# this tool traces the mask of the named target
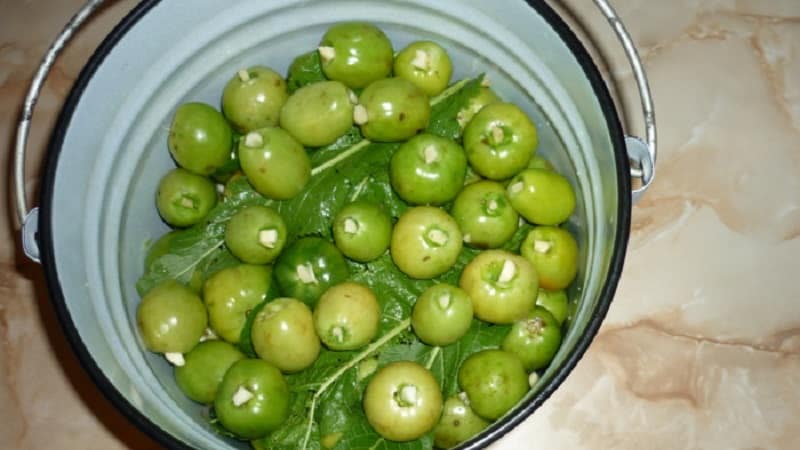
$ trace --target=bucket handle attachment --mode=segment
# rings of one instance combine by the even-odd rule
[[[654,180],[657,151],[657,144],[656,121],[652,95],[642,61],[630,35],[608,0],[594,0],[594,2],[610,24],[625,52],[635,78],[640,96],[646,135],[645,139],[633,136],[626,136],[625,141],[628,156],[631,163],[631,177],[641,179],[641,185],[632,191],[632,199],[635,204],[650,186]]]
[[[18,124],[13,162],[16,212],[21,228],[23,250],[28,258],[38,263],[40,259],[38,240],[39,211],[37,206],[29,210],[27,205],[25,179],[25,157],[33,111],[45,81],[57,58],[74,35],[80,28],[106,0],[88,0],[68,22],[49,48],[33,77],[24,101],[22,113]],[[633,202],[638,201],[651,184],[654,178],[657,147],[656,124],[652,96],[642,62],[631,38],[622,22],[607,0],[593,0],[609,22],[623,47],[633,71],[640,94],[646,130],[646,140],[636,137],[626,136],[626,147],[631,163],[631,177],[641,179],[641,186],[632,191]]]

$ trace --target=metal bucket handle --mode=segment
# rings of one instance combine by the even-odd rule
[[[36,262],[40,262],[40,254],[37,236],[38,230],[38,207],[29,210],[26,198],[25,173],[26,151],[33,112],[44,83],[57,57],[79,28],[107,0],[88,0],[70,20],[48,49],[32,80],[26,96],[17,130],[13,162],[16,212],[21,228],[23,249],[27,257]],[[624,25],[607,0],[593,0],[601,12],[608,20],[624,49],[633,71],[640,95],[646,131],[646,139],[627,135],[625,140],[628,155],[631,162],[631,177],[641,179],[641,185],[632,191],[632,200],[637,202],[652,183],[655,173],[657,146],[656,124],[653,103],[648,81],[640,58],[633,42]]]

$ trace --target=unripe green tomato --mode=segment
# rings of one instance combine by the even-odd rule
[[[366,286],[353,282],[344,282],[330,288],[322,295],[313,312],[313,319],[316,332],[323,343],[331,350],[355,350],[371,342],[377,334],[380,320],[380,306],[374,293]]]
[[[176,383],[185,395],[194,401],[204,404],[213,404],[219,387],[227,370],[236,362],[245,358],[244,354],[230,344],[219,340],[211,340],[200,343],[185,356],[185,364],[175,368]]]
[[[292,373],[300,371],[308,367],[316,361],[320,351],[320,341],[315,332],[312,313],[308,306],[299,300],[291,298],[278,298],[265,305],[255,318],[253,324],[251,337],[254,348],[259,357],[272,364],[285,373]]]
[[[230,126],[221,113],[207,104],[194,102],[182,104],[178,107],[171,124],[168,139],[168,147],[171,154],[179,166],[191,172],[201,175],[210,175],[229,160],[233,139],[233,135]]]
[[[268,264],[276,259],[284,247],[287,237],[287,231],[285,223],[279,213],[273,209],[265,206],[255,205],[243,209],[234,214],[226,225],[225,236],[226,245],[233,255],[246,263],[255,264]]]
[[[353,93],[343,84],[337,81],[323,81],[301,87],[291,95],[282,110],[280,116],[281,127],[287,131],[299,142],[305,146],[312,147],[319,147],[331,144],[348,131],[353,126],[353,105],[357,99]]]
[[[527,371],[533,371],[541,369],[549,365],[558,350],[561,343],[561,327],[558,321],[544,308],[537,306],[526,318],[514,324],[502,343],[502,349],[517,356]]]
[[[422,133],[405,142],[394,154],[390,163],[390,179],[392,187],[402,199],[411,204],[422,205],[439,205],[454,199],[463,186],[467,167],[467,161],[462,148],[452,140],[427,133]]]
[[[222,111],[225,116],[239,133],[245,133],[265,127],[278,125],[281,110],[288,99],[287,86],[285,80],[276,72],[268,67],[254,66],[249,68],[238,71],[225,86],[222,97]]]
[[[447,399],[444,404],[442,417],[434,430],[434,442],[437,448],[446,449],[454,447],[478,434],[489,425],[489,422],[477,415],[470,407],[467,395],[463,392],[452,396]]]
[[[382,206],[366,201],[357,201],[346,205],[337,213],[333,225],[333,234],[336,245],[343,254],[349,258],[359,262],[366,262],[371,261],[383,255],[388,248],[391,240],[392,223],[391,218]]]
[[[435,96],[441,93],[448,86],[452,73],[452,62],[446,50],[437,43],[430,41],[415,41],[399,52],[395,58],[394,65],[394,72],[396,76],[406,79],[413,83],[429,96]]]
[[[532,229],[521,246],[521,254],[533,264],[539,276],[539,286],[549,290],[558,290],[565,289],[575,279],[578,268],[578,243],[568,230],[552,226],[539,226]]]
[[[137,323],[146,348],[152,352],[163,353],[187,353],[198,344],[207,327],[208,320],[206,310],[200,298],[188,288],[174,280],[167,280],[150,290],[142,299],[137,309]]]
[[[181,168],[176,168],[166,174],[159,182],[156,201],[157,208],[164,221],[175,227],[187,227],[201,222],[216,204],[217,200],[217,193],[214,185],[208,178],[190,172]]]
[[[412,313],[412,325],[415,333],[424,343],[435,346],[446,346],[458,341],[469,329],[472,323],[473,315],[472,301],[462,289],[448,284],[437,284],[425,290],[416,301]]]
[[[279,370],[265,361],[257,359],[243,359],[233,364],[226,373],[218,390],[214,403],[214,409],[220,422],[225,428],[243,439],[259,439],[279,428],[289,415],[290,395],[289,387]]]
[[[540,225],[557,225],[566,221],[574,211],[576,204],[576,195],[569,181],[563,176],[551,170],[541,169],[526,169],[512,179],[507,188],[508,197],[513,207],[529,222]]]
[[[217,272],[207,279],[203,288],[203,297],[208,310],[211,328],[221,338],[233,344],[238,344],[247,319],[247,314],[260,303],[265,300],[270,287],[271,281],[272,268],[268,266],[241,264]]]
[[[427,128],[430,119],[431,109],[428,96],[411,82],[401,78],[387,78],[372,83],[364,90],[359,98],[359,104],[354,107],[354,122],[361,127],[362,135],[371,141],[384,142],[398,142],[407,140]]]
[[[301,192],[308,182],[311,176],[311,165],[310,160],[303,146],[288,133],[282,129],[273,127],[260,129],[249,133],[242,138],[239,143],[239,156],[242,169],[255,190],[266,197],[278,200],[284,200],[292,198]]]
[[[430,279],[442,274],[453,267],[462,249],[462,236],[454,219],[443,210],[439,208],[427,206],[421,206],[408,209],[399,219],[393,230],[390,250],[393,261],[401,271],[413,278],[420,279]]]
[[[510,324],[525,317],[535,304],[538,288],[538,281],[536,271],[529,261],[522,257],[504,250],[488,250],[480,253],[463,270],[460,280],[460,286],[472,300],[475,316],[484,321],[497,324]]]
[[[496,248],[500,247],[510,240],[518,229],[519,215],[513,208],[506,196],[505,190],[501,184],[493,181],[484,180],[473,183],[463,188],[456,199],[451,210],[451,214],[458,224],[463,234],[465,243],[471,247],[480,248]]]
[[[467,125],[464,131],[464,148],[470,164],[476,172],[487,178],[495,180],[502,180],[513,176],[526,168],[531,158],[535,154],[538,143],[538,135],[535,125],[521,109],[514,104],[498,102],[490,104],[481,109]]]
[[[347,22],[333,25],[327,31],[322,39],[318,50],[323,71],[328,79],[339,81],[351,88],[362,88],[377,80],[388,77],[392,69],[394,54],[391,42],[381,29],[371,24],[360,22]]]
[[[484,419],[495,420],[499,418],[516,405],[525,395],[529,391],[528,376],[521,362],[514,354],[501,350],[483,350],[471,355],[462,363],[458,373],[458,384],[467,395],[471,409]]]

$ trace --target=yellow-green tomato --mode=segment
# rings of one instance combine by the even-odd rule
[[[463,234],[464,242],[469,246],[477,248],[497,248],[509,241],[517,230],[519,221],[519,215],[510,204],[506,196],[505,190],[501,184],[493,181],[483,180],[471,184],[463,188],[456,198],[450,213],[458,224]]]
[[[181,168],[176,168],[167,173],[159,182],[156,201],[157,208],[164,221],[175,227],[187,227],[201,222],[216,204],[217,200],[217,194],[214,184],[206,177],[198,175]]]
[[[203,288],[203,296],[209,315],[211,328],[222,339],[233,344],[238,344],[249,312],[259,304],[265,300],[270,287],[271,281],[272,268],[268,266],[242,264],[216,272],[206,281]]]
[[[303,146],[283,129],[272,127],[253,131],[244,136],[239,143],[239,156],[242,169],[255,190],[261,194],[271,199],[282,200],[290,199],[300,193],[310,179],[311,173],[311,165],[310,160]]]
[[[301,87],[291,95],[281,111],[280,118],[281,127],[287,131],[304,146],[313,147],[319,147],[331,144],[351,128],[353,124],[353,104],[357,101],[357,97],[343,84],[337,81],[323,81]]]
[[[406,79],[413,83],[429,96],[439,95],[448,86],[452,73],[452,62],[446,50],[437,43],[430,41],[417,41],[410,44],[398,53],[394,61],[394,72],[396,76]]]
[[[511,177],[526,168],[531,158],[535,154],[538,143],[538,137],[536,127],[526,114],[517,106],[511,103],[498,102],[490,104],[481,109],[467,125],[464,131],[464,148],[469,162],[475,171],[484,177],[495,180],[501,180]]]
[[[185,364],[175,367],[175,376],[177,385],[187,397],[199,403],[206,404],[212,404],[224,376],[228,369],[236,362],[245,358],[245,355],[229,343],[219,340],[211,340],[200,343],[185,356]]]
[[[349,258],[359,262],[366,262],[371,261],[383,255],[390,245],[392,226],[391,218],[382,206],[371,202],[361,200],[345,205],[336,215],[333,225],[333,234],[336,245],[343,254]]]
[[[438,421],[441,414],[443,404],[441,388],[429,370],[414,361],[398,361],[390,364],[380,369],[370,381],[364,394],[363,406],[369,423],[381,436],[390,441],[401,442],[411,441],[420,437],[432,430]]]
[[[460,286],[472,300],[475,316],[484,321],[497,324],[510,324],[525,317],[534,306],[538,292],[538,281],[536,271],[530,262],[523,257],[504,250],[487,250],[475,257],[463,270],[460,280]]]
[[[208,320],[206,310],[200,298],[188,288],[174,280],[168,280],[151,289],[142,299],[137,310],[137,323],[146,348],[152,352],[163,353],[187,353],[198,344],[207,327]]]
[[[323,37],[318,48],[322,69],[328,79],[339,81],[352,88],[362,88],[377,80],[388,77],[392,69],[393,57],[393,50],[391,42],[384,32],[372,24],[361,22],[347,22],[333,25],[327,31]]]
[[[442,282],[430,287],[421,294],[416,301],[412,313],[412,324],[415,334],[425,343],[435,346],[447,346],[457,341],[469,330],[473,317],[473,309],[471,300],[462,289]]]
[[[527,371],[539,370],[549,365],[558,350],[561,343],[561,328],[559,322],[544,308],[537,306],[526,318],[515,323],[505,338],[502,344],[502,349],[517,356]]]
[[[214,403],[214,409],[220,422],[225,428],[243,439],[260,439],[278,428],[289,416],[290,393],[288,385],[278,369],[265,361],[257,359],[243,359],[233,364],[226,373],[218,390]]]
[[[225,243],[231,253],[245,263],[256,264],[267,264],[276,259],[284,247],[287,237],[287,229],[284,221],[278,212],[268,206],[254,205],[236,212],[227,223],[225,233]]]
[[[413,278],[422,279],[428,279],[438,276],[453,267],[462,248],[462,235],[454,219],[443,210],[439,208],[427,206],[422,206],[408,209],[399,219],[393,230],[390,250],[393,261],[401,271]]]
[[[288,98],[286,81],[276,72],[270,68],[262,66],[255,66],[240,70],[232,77],[223,90],[222,101],[222,112],[238,132],[245,133],[265,127],[278,125],[281,110]]]
[[[428,133],[422,133],[405,142],[393,155],[390,164],[390,179],[392,187],[402,199],[411,204],[419,204],[439,205],[454,199],[464,185],[467,163],[462,147],[452,140]]]
[[[316,333],[325,345],[332,350],[355,350],[371,342],[377,334],[380,317],[380,306],[374,293],[367,286],[353,282],[344,282],[330,288],[322,295],[313,312],[313,319]]]
[[[560,290],[566,288],[574,279],[577,273],[578,265],[578,246],[577,242],[570,232],[564,229],[552,226],[538,226],[531,230],[522,245],[521,254],[533,264],[539,276],[539,285],[545,289],[554,290]]]
[[[229,159],[233,141],[233,134],[229,124],[221,113],[209,105],[202,103],[193,102],[184,104],[178,107],[171,124],[168,139],[168,147],[171,154],[179,166],[191,172],[201,175],[210,175],[225,164]]]
[[[300,371],[310,366],[318,357],[320,350],[320,341],[315,331],[312,313],[308,306],[299,300],[291,298],[279,298],[267,303],[255,318],[252,328],[251,337],[254,348],[259,357],[272,364],[285,373],[292,373]]]
[[[458,373],[458,384],[467,395],[470,407],[480,416],[488,420],[495,420],[499,418],[519,402],[529,390],[528,376],[521,361],[514,355],[506,351],[493,349],[480,351],[469,356],[462,364]]]
[[[384,142],[398,142],[407,140],[427,128],[431,114],[431,109],[428,96],[411,82],[401,78],[387,78],[372,83],[364,90],[359,98],[359,104],[354,107],[354,122],[361,127],[362,134],[371,141]]]
[[[566,221],[575,209],[576,203],[576,195],[569,181],[563,176],[554,171],[545,169],[526,169],[513,178],[507,188],[508,196],[513,207],[529,222],[541,225],[557,225]]]
[[[437,448],[446,449],[454,447],[478,434],[489,425],[489,422],[480,417],[470,408],[468,399],[466,394],[463,392],[450,397],[445,401],[441,418],[434,430],[434,443]]]

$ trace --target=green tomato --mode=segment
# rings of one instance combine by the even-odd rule
[[[265,361],[257,359],[243,359],[233,364],[226,373],[219,387],[214,403],[214,409],[221,424],[228,430],[244,439],[258,439],[279,428],[289,415],[290,393],[289,388],[280,371]]]
[[[565,290],[561,290],[551,291],[541,288],[540,289],[537,297],[536,304],[544,308],[553,315],[560,325],[564,324],[569,314],[570,304]]]
[[[206,310],[200,298],[188,288],[174,280],[167,280],[150,290],[142,299],[137,309],[137,322],[145,347],[152,352],[163,353],[187,353],[198,344],[207,327],[208,320]]]
[[[412,278],[421,279],[430,279],[442,274],[453,267],[462,249],[462,235],[454,219],[443,210],[439,208],[427,206],[421,206],[408,209],[399,219],[393,230],[390,250],[393,261],[400,270]]]
[[[394,54],[391,42],[382,30],[371,24],[358,22],[336,24],[329,28],[320,42],[319,53],[323,71],[328,79],[339,81],[351,88],[362,88],[377,80],[387,77],[391,73]]]
[[[389,246],[391,238],[392,224],[391,218],[382,206],[366,201],[356,201],[345,206],[338,212],[333,223],[333,235],[336,245],[343,254],[349,258],[359,262],[369,262],[383,255]]]
[[[536,126],[521,109],[512,103],[492,103],[482,108],[467,125],[464,132],[464,146],[468,160],[475,171],[484,177],[495,180],[501,180],[511,177],[526,168],[531,158],[535,154],[538,141]]]
[[[298,240],[284,250],[275,265],[275,273],[279,288],[284,295],[299,299],[313,307],[327,289],[346,280],[350,276],[347,264],[341,252],[332,243],[320,238],[310,237]]]
[[[380,369],[370,381],[365,391],[363,404],[367,419],[376,432],[388,440],[398,442],[406,442],[419,438],[432,430],[441,415],[443,401],[440,387],[431,372],[416,362],[400,361],[390,364]]]
[[[267,266],[243,264],[224,269],[215,273],[205,282],[203,290],[204,301],[208,311],[212,330],[224,340],[233,344],[238,344],[247,319],[247,314],[260,303],[265,300],[271,284],[272,267]]]
[[[424,204],[439,205],[453,200],[464,185],[467,163],[463,149],[456,143],[448,139],[427,133],[422,133],[412,138],[401,146],[394,154],[390,163],[390,179],[392,187],[402,199],[411,204]]]
[[[517,356],[527,371],[539,370],[549,365],[559,348],[562,339],[560,323],[546,309],[537,306],[524,320],[519,321],[514,324],[502,343],[502,349]]]
[[[225,242],[228,248],[234,256],[246,263],[255,264],[267,264],[276,259],[284,247],[287,237],[287,231],[285,223],[279,213],[270,207],[254,205],[243,209],[232,216],[226,225],[225,236]]]
[[[265,127],[278,125],[281,110],[286,102],[288,97],[286,82],[279,74],[270,68],[261,66],[254,66],[240,71],[228,82],[223,91],[222,100],[222,112],[238,132],[245,133]]]
[[[534,307],[538,290],[538,284],[536,271],[529,261],[522,257],[503,250],[487,250],[475,257],[463,270],[460,280],[460,286],[472,300],[475,316],[484,321],[497,324],[510,324],[524,317]]]
[[[179,166],[191,172],[201,175],[210,175],[228,161],[233,142],[232,131],[230,126],[221,113],[209,105],[201,103],[187,103],[180,106],[175,113],[170,129],[168,139],[168,147],[171,154]]]
[[[511,206],[506,196],[505,190],[501,184],[493,181],[478,181],[467,186],[459,193],[450,212],[458,224],[464,236],[464,242],[471,247],[482,248],[496,248],[500,247],[510,240],[517,230],[519,221],[519,215]]]
[[[469,122],[473,119],[475,115],[488,105],[502,101],[489,87],[482,86],[480,89],[478,94],[470,99],[467,105],[458,112],[456,117],[459,124],[462,129],[466,127]]]
[[[396,55],[394,62],[394,72],[396,76],[406,79],[413,83],[429,96],[439,95],[448,86],[452,73],[452,62],[446,50],[437,43],[430,41],[417,41],[410,44]]]
[[[214,184],[207,178],[190,172],[184,169],[176,168],[167,173],[159,182],[156,200],[157,209],[163,220],[174,227],[187,227],[201,222],[216,204],[217,200],[217,193]]]
[[[450,397],[445,401],[442,415],[439,422],[434,429],[434,443],[437,448],[448,449],[454,447],[478,434],[489,425],[489,422],[480,417],[470,408],[467,397],[465,393],[460,393]]]
[[[541,225],[557,225],[566,221],[575,209],[576,203],[575,193],[567,178],[551,170],[539,169],[526,169],[513,178],[507,188],[507,193],[513,207],[529,222]]]
[[[473,315],[472,301],[462,289],[448,284],[437,284],[428,288],[418,297],[413,308],[411,322],[415,333],[420,339],[427,344],[435,346],[444,346],[449,345],[457,341],[466,334],[472,323]]]
[[[265,128],[249,133],[240,140],[239,147],[239,156],[242,169],[255,190],[269,198],[279,200],[284,200],[292,198],[301,192],[308,182],[311,175],[311,165],[310,160],[303,146],[285,131],[279,128]]]
[[[199,344],[185,355],[185,364],[175,368],[175,376],[177,385],[187,397],[196,402],[209,405],[213,403],[220,385],[227,370],[236,362],[245,358],[245,355],[230,344],[220,340],[211,340]]]
[[[489,420],[496,420],[506,413],[520,401],[529,390],[528,376],[521,362],[514,354],[501,350],[483,350],[469,356],[462,364],[458,373],[458,384],[468,397],[469,404],[473,411],[483,418]]]
[[[578,245],[576,240],[567,230],[552,226],[538,226],[531,230],[522,245],[521,254],[533,264],[539,276],[539,286],[549,290],[558,290],[566,288],[576,277],[578,266]]]
[[[359,98],[359,104],[354,107],[354,122],[361,127],[362,135],[371,141],[384,142],[398,142],[407,140],[427,128],[431,114],[431,107],[427,95],[413,84],[403,78],[389,78],[377,81],[371,84],[364,90]]]
[[[348,131],[353,125],[353,105],[357,99],[353,93],[343,84],[337,81],[323,81],[304,86],[299,89],[290,96],[280,115],[280,126],[287,131],[300,143],[309,147],[319,147],[331,144]]]
[[[313,313],[314,326],[317,334],[325,345],[332,350],[354,350],[364,346],[373,340],[377,334],[380,318],[380,306],[374,293],[366,286],[352,282],[345,282],[329,288],[321,297]]]
[[[291,298],[279,298],[267,303],[254,319],[251,337],[255,351],[259,357],[272,364],[285,373],[292,373],[300,371],[308,367],[316,361],[320,351],[320,341],[314,330],[314,323],[311,310],[299,300]]]

